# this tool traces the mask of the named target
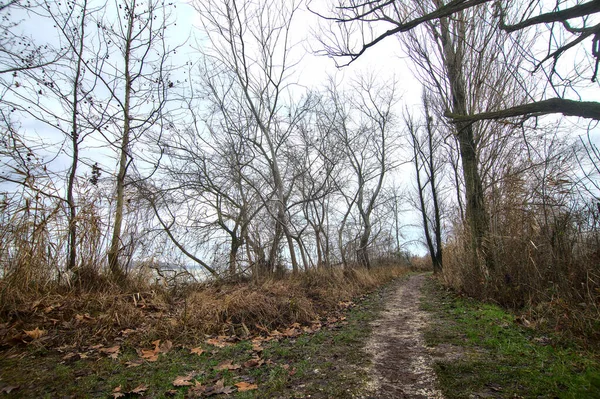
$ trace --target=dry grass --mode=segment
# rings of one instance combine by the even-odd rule
[[[584,338],[591,342],[600,342],[600,247],[600,231],[585,229],[579,224],[585,215],[579,214],[560,215],[547,224],[540,223],[536,214],[516,213],[502,215],[505,223],[496,229],[490,239],[494,262],[492,269],[484,270],[472,262],[473,257],[469,252],[467,234],[457,234],[445,245],[443,277],[447,285],[470,296],[491,301],[500,305],[519,310],[530,323],[544,326],[564,332],[566,336],[576,336]]]
[[[313,271],[283,278],[254,281],[187,285],[176,291],[147,286],[125,292],[115,285],[105,284],[102,290],[89,290],[75,289],[63,292],[50,290],[36,298],[24,295],[9,306],[5,304],[0,315],[0,341],[3,349],[21,346],[30,340],[25,332],[38,328],[45,331],[44,336],[33,343],[47,349],[68,345],[77,347],[111,343],[116,340],[129,343],[135,346],[159,338],[181,343],[204,338],[205,334],[246,336],[285,327],[293,323],[308,324],[328,313],[343,309],[344,303],[406,273],[404,267],[377,267],[370,271],[358,269]]]

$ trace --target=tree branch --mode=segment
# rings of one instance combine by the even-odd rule
[[[402,23],[398,23],[396,27],[386,31],[368,43],[364,44],[358,52],[345,52],[341,51],[330,55],[337,56],[341,56],[350,57],[351,59],[348,63],[340,66],[347,66],[363,54],[368,49],[374,46],[387,37],[392,36],[398,33],[410,31],[419,25],[425,22],[449,16],[457,12],[492,1],[490,0],[454,0],[449,3],[439,8],[432,12],[415,19]],[[355,18],[331,17],[327,17],[310,10],[314,13],[325,19],[341,23],[349,22],[355,20]]]
[[[445,116],[451,119],[453,123],[472,122],[484,120],[507,118],[519,116],[537,116],[558,113],[568,116],[574,116],[596,120],[600,120],[600,103],[596,102],[586,102],[554,98],[546,100],[521,105],[498,111],[486,112],[473,115],[459,115],[446,112]]]
[[[600,12],[600,1],[596,0],[592,0],[592,1],[562,10],[545,13],[525,20],[513,25],[505,25],[502,18],[500,25],[501,29],[507,32],[512,32],[541,23],[562,22],[574,18],[587,16],[591,14]]]

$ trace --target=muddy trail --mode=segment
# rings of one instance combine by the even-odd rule
[[[372,357],[371,380],[367,393],[363,398],[379,398],[442,399],[443,395],[436,387],[436,381],[431,354],[425,346],[423,335],[423,331],[428,322],[428,314],[420,309],[421,290],[426,277],[422,274],[411,276],[399,283],[388,299],[379,319],[372,323],[373,332],[365,348]]]

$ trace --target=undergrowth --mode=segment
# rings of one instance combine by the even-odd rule
[[[197,287],[189,287],[187,312],[190,317],[198,312],[194,321],[199,324],[202,312],[196,305],[199,301],[208,301],[222,311],[210,313],[213,317],[222,318],[224,324],[217,329],[215,322],[199,329],[219,331],[234,328],[232,317],[243,317],[249,329],[254,318],[263,317],[261,325],[245,337],[228,335],[209,339],[201,333],[195,338],[189,333],[175,334],[171,327],[161,330],[157,321],[155,328],[146,328],[147,339],[143,343],[129,338],[137,332],[125,330],[112,342],[104,332],[105,346],[91,345],[89,334],[86,343],[49,348],[49,342],[42,337],[25,345],[0,354],[0,392],[12,397],[139,397],[131,392],[138,390],[144,397],[155,398],[171,397],[298,398],[348,398],[361,390],[367,379],[366,372],[368,357],[361,349],[370,332],[370,323],[381,309],[386,288],[378,288],[369,295],[360,294],[375,289],[377,285],[407,273],[406,269],[388,268],[371,271],[357,270],[350,272],[323,272],[277,280]],[[311,302],[310,313],[290,311],[284,316],[273,317],[274,303],[287,303],[300,299]],[[156,360],[151,360],[148,351],[139,350],[153,346],[148,340],[151,335],[174,341],[172,348],[159,349]],[[286,329],[265,331],[270,316],[272,325],[314,315],[310,327],[301,328],[299,322]],[[128,304],[141,312],[155,305],[143,296]],[[114,357],[108,345],[118,344],[119,350]],[[252,386],[252,390],[244,392],[235,386]],[[227,396],[217,394],[215,388],[220,385]],[[176,385],[177,377],[185,377],[183,385]],[[106,303],[98,299],[99,309],[106,309]],[[83,317],[79,326],[93,322]],[[259,299],[267,303],[258,305]],[[160,315],[156,308],[152,314]],[[241,313],[246,307],[248,314]]]
[[[295,323],[305,324],[310,323],[321,315],[343,307],[342,303],[373,289],[407,272],[404,268],[389,266],[370,270],[356,269],[345,270],[337,269],[311,271],[278,279],[270,279],[185,285],[176,290],[168,290],[158,285],[131,287],[126,291],[115,285],[104,286],[102,290],[49,291],[40,296],[25,298],[4,305],[0,314],[0,345],[3,350],[34,344],[42,348],[110,342],[117,338],[133,343],[146,342],[166,337],[176,343],[197,339],[207,334],[234,335],[242,337],[267,331]],[[34,340],[25,332],[40,329],[44,335]],[[125,337],[122,331],[128,331]]]
[[[497,306],[454,294],[432,279],[427,283],[423,302],[425,309],[433,313],[432,322],[425,335],[427,345],[435,347],[451,347],[460,355],[449,361],[439,357],[436,363],[436,373],[445,397],[449,399],[458,398],[600,398],[600,353],[563,340],[562,336],[553,331],[545,330],[531,324],[521,316],[517,316]]]

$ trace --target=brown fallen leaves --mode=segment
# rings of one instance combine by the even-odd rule
[[[105,355],[113,359],[117,359],[119,355],[121,350],[120,345],[115,345],[111,347],[106,347],[101,344],[97,344],[83,349],[79,352],[69,352],[64,355],[61,359],[66,362],[69,361],[73,361],[81,359],[86,359],[94,357],[94,355]],[[59,352],[63,353],[66,351],[76,349],[72,346],[62,346],[64,347],[57,348]]]
[[[231,337],[223,336],[217,336],[219,337],[209,339],[205,341],[207,344],[215,346],[219,348],[223,348],[228,346],[232,346],[233,344],[232,342],[228,342],[232,339]]]
[[[173,386],[178,387],[191,386],[195,384],[190,381],[194,378],[195,374],[192,373],[185,376],[180,376],[176,377],[174,381],[172,382]]]
[[[101,348],[100,347],[99,352],[105,354],[109,357],[116,360],[120,352],[120,346],[118,345],[114,345],[116,346],[105,348]]]
[[[197,347],[190,350],[191,355],[192,354],[195,354],[199,356],[203,354],[201,353],[204,353],[204,351],[201,347]]]
[[[141,384],[138,386],[130,391],[125,391],[123,390],[121,385],[120,385],[113,390],[112,395],[114,399],[122,398],[128,395],[143,395],[148,389],[148,388],[145,384]]]
[[[150,362],[154,362],[158,360],[159,354],[163,353],[163,354],[167,353],[171,350],[173,345],[171,341],[167,340],[161,345],[161,340],[156,340],[151,343],[154,345],[154,349],[139,349],[138,354],[144,359]]]
[[[243,363],[243,367],[246,368],[252,368],[259,367],[265,363],[263,359],[256,357],[253,358]]]
[[[215,382],[214,385],[204,385],[197,381],[192,381],[195,374],[193,373],[185,376],[178,376],[172,383],[174,387],[189,387],[186,397],[207,397],[220,394],[225,394],[229,395],[237,390],[241,392],[259,388],[256,384],[251,384],[244,382],[237,383],[235,386],[226,386],[223,378]],[[176,392],[169,391],[173,394],[176,394]]]
[[[232,360],[227,360],[218,364],[218,365],[213,369],[217,371],[232,370],[237,370],[241,368],[242,367],[238,364],[232,364]]]
[[[199,384],[195,385],[188,390],[188,396],[193,397],[200,397],[204,396],[206,397],[220,394],[224,394],[228,395],[236,391],[236,388],[232,386],[224,386],[224,379],[219,379],[214,385],[210,386],[206,386]]]
[[[239,392],[241,392],[253,390],[258,389],[258,386],[255,384],[253,384],[245,382],[240,382],[235,384],[234,384],[237,388]]]
[[[31,338],[33,340],[39,339],[40,338],[47,333],[46,332],[45,330],[40,330],[37,326],[34,330],[24,331],[27,337]]]

